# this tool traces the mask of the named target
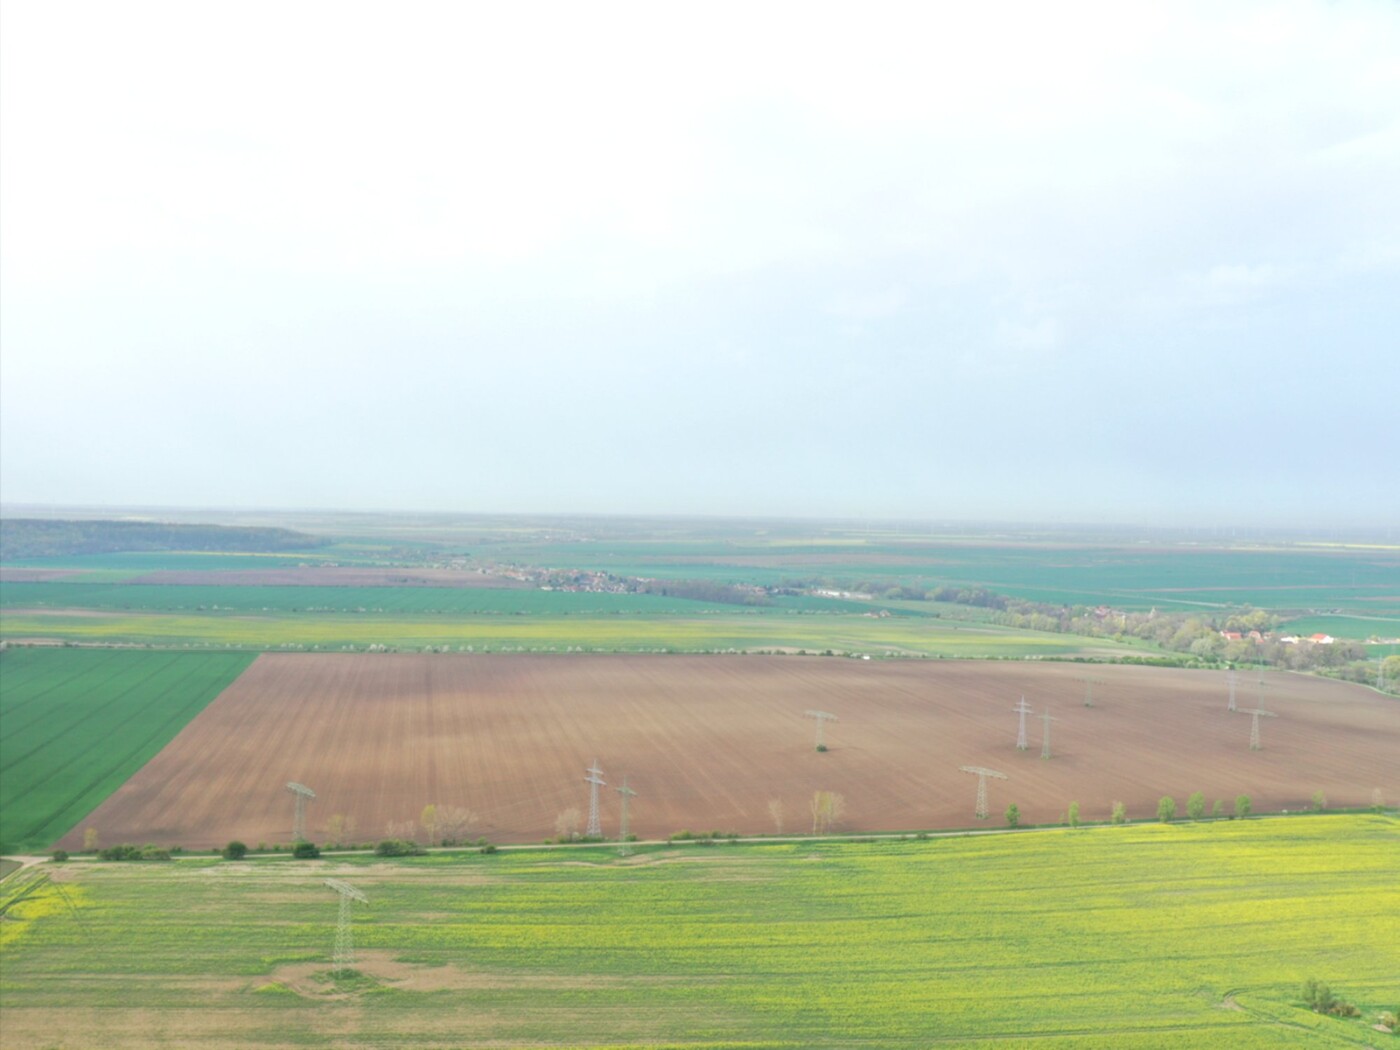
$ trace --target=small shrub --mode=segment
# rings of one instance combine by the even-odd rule
[[[1127,821],[1125,805],[1122,801],[1115,801],[1113,804],[1111,821],[1115,824],[1123,824]]]
[[[819,752],[824,753],[828,751],[828,747],[824,743],[816,745],[816,751]]]
[[[480,847],[480,852],[484,854],[492,854],[497,852],[498,848],[495,844],[488,843]]]
[[[406,839],[386,839],[380,841],[374,848],[375,856],[388,857],[422,855],[426,853],[425,849],[414,841]]]
[[[292,850],[292,856],[296,859],[314,859],[320,857],[320,850],[313,843],[303,840],[295,843]]]
[[[1360,1011],[1354,1005],[1335,996],[1327,984],[1314,978],[1308,978],[1302,986],[1303,998],[1308,1007],[1314,1011],[1340,1017],[1359,1017]]]
[[[1243,818],[1248,817],[1252,810],[1252,801],[1248,795],[1243,794],[1236,796],[1234,809],[1236,817]]]
[[[51,857],[53,861],[61,863],[66,862],[69,858],[69,853],[65,850],[61,849],[57,849],[52,852]]]
[[[1157,813],[1159,821],[1164,823],[1169,822],[1174,819],[1176,811],[1176,805],[1174,799],[1169,796],[1163,796],[1159,801]]]
[[[224,859],[229,860],[240,860],[244,858],[248,852],[248,848],[246,844],[237,840],[231,840],[223,849],[221,854]]]
[[[1020,818],[1020,814],[1019,807],[1014,802],[1009,804],[1005,812],[1005,818],[1008,825],[1013,828],[1018,826]]]
[[[1067,821],[1070,827],[1077,828],[1080,823],[1080,804],[1076,801],[1069,804]]]
[[[1325,793],[1320,789],[1313,793],[1311,797],[1312,808],[1316,812],[1321,812],[1326,808],[1327,802]]]

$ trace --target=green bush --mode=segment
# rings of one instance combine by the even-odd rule
[[[1169,796],[1164,796],[1159,800],[1158,811],[1158,819],[1162,822],[1169,822],[1174,819],[1176,811],[1176,805],[1174,799]]]
[[[67,861],[69,858],[69,853],[65,850],[61,849],[57,849],[52,852],[51,856],[53,861],[62,863]]]
[[[248,851],[248,847],[243,842],[236,840],[232,840],[222,850],[222,857],[227,860],[239,860],[244,858]]]
[[[172,858],[169,850],[152,845],[138,846],[124,844],[99,850],[97,856],[103,861],[168,861]]]
[[[313,843],[303,840],[295,843],[292,850],[292,856],[296,859],[314,859],[320,857],[320,850]]]
[[[380,841],[374,848],[375,856],[387,857],[421,855],[426,853],[425,849],[412,840],[394,839],[386,839]]]
[[[1005,812],[1005,818],[1008,825],[1013,828],[1018,826],[1020,818],[1020,813],[1018,805],[1014,803],[1009,804]]]
[[[1314,978],[1308,978],[1302,986],[1303,998],[1308,1007],[1316,1012],[1342,1017],[1352,1017],[1359,1016],[1360,1010],[1352,1004],[1336,997],[1327,984]]]

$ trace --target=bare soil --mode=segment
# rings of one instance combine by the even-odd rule
[[[318,792],[306,815],[311,838],[322,843],[334,814],[354,820],[353,841],[382,839],[393,822],[416,821],[426,804],[469,808],[481,816],[469,834],[507,844],[555,836],[557,815],[570,808],[588,814],[585,768],[596,759],[604,771],[603,832],[617,836],[622,775],[638,793],[631,806],[631,831],[644,838],[685,830],[750,833],[809,832],[813,792],[837,791],[847,804],[838,830],[853,832],[973,826],[977,782],[960,765],[988,766],[1011,778],[989,782],[991,824],[1000,826],[1007,803],[1017,802],[1025,823],[1058,823],[1077,799],[1083,821],[1107,819],[1115,799],[1125,801],[1130,818],[1152,818],[1162,795],[1172,795],[1183,815],[1187,794],[1202,790],[1209,804],[1248,793],[1257,811],[1302,808],[1319,788],[1332,806],[1367,806],[1378,787],[1391,804],[1400,796],[1400,704],[1359,686],[1280,672],[1239,676],[1239,706],[1277,712],[1262,722],[1263,750],[1250,751],[1250,716],[1228,712],[1225,672],[1022,662],[870,661],[813,657],[610,655],[269,654],[261,657],[159,754],[62,841],[66,849],[80,846],[84,827],[97,827],[102,843],[153,843],[208,848],[236,838],[252,844],[291,841],[294,800],[284,785],[297,780]],[[1015,703],[1023,694],[1037,716],[1048,707],[1053,714],[1051,759],[1040,758],[1042,722],[1029,720],[1029,751],[1017,751]],[[829,752],[816,753],[810,708],[836,713],[825,731]],[[1084,676],[1092,674],[1095,706],[1086,709]],[[770,814],[771,799],[782,805],[781,830]]]

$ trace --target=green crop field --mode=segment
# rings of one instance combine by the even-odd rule
[[[42,849],[70,829],[149,759],[248,666],[252,656],[241,654],[186,654],[96,650],[16,648],[0,652],[0,842],[6,850]]]
[[[1139,642],[1120,642],[938,618],[747,609],[725,605],[694,616],[637,615],[517,616],[490,615],[473,617],[338,613],[308,611],[279,613],[197,612],[176,614],[131,612],[11,611],[0,618],[0,629],[10,641],[35,638],[98,644],[336,650],[380,645],[403,649],[444,648],[481,651],[727,651],[803,650],[886,655],[1017,658],[1089,656],[1099,658],[1163,655],[1158,648]]]
[[[669,615],[734,610],[734,606],[649,594],[574,592],[528,588],[456,588],[409,586],[318,586],[77,583],[61,582],[0,582],[0,608],[68,608],[158,611],[314,612],[351,612],[466,615]]]
[[[1400,617],[1323,616],[1319,615],[1286,621],[1280,624],[1280,633],[1290,633],[1306,637],[1316,633],[1326,634],[1342,639],[1364,641],[1372,637],[1390,639],[1400,638]]]
[[[802,537],[688,542],[613,541],[581,544],[482,545],[479,554],[522,563],[571,568],[594,568],[627,575],[700,578],[769,584],[812,576],[891,586],[904,583],[932,586],[981,587],[1022,598],[1060,604],[1107,604],[1130,610],[1212,608],[1243,605],[1284,610],[1344,609],[1361,614],[1400,616],[1400,552],[1389,548],[1319,550],[1314,548],[1221,549],[1190,546],[1087,546],[1044,543],[951,542],[946,540],[907,538],[898,541],[856,536],[841,542],[813,542]]]
[[[1369,1027],[1379,1010],[1400,1007],[1400,883],[1395,878],[1400,822],[1387,816],[1323,816],[1212,823],[1089,828],[913,841],[645,847],[626,861],[605,848],[435,856],[394,863],[361,856],[311,862],[187,860],[145,866],[73,862],[57,867],[52,882],[23,873],[1,886],[0,991],[8,1046],[525,1047],[911,1047],[1200,1048],[1359,1047],[1392,1041]],[[322,882],[329,874],[350,882],[369,897],[352,912],[357,971],[339,980],[329,973],[338,899]],[[1303,1009],[1299,987],[1316,976],[1363,1011],[1357,1020],[1325,1018]]]

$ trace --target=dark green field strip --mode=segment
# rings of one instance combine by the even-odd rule
[[[41,711],[42,727],[35,722],[13,739],[24,751],[14,748],[0,750],[0,773],[35,790],[62,774],[67,768],[84,761],[94,749],[117,746],[129,727],[146,724],[149,711],[164,711],[166,697],[182,691],[201,672],[186,661],[180,664],[174,654],[165,654],[167,661],[149,675],[141,676],[128,673],[114,677],[92,692],[95,701],[48,704]],[[84,749],[70,749],[65,763],[54,763],[53,740],[80,739],[78,731],[90,724],[113,726],[115,734],[92,740]]]
[[[10,559],[4,564],[18,567],[65,569],[89,571],[147,572],[166,569],[194,571],[242,570],[293,567],[308,563],[314,564],[335,557],[326,547],[302,552],[271,554],[241,554],[235,553],[160,551],[90,554]]]
[[[0,743],[0,840],[9,848],[41,848],[60,836],[144,764],[247,667],[252,655],[220,653],[181,654],[65,649],[16,649],[0,654],[0,712],[4,717],[6,737]],[[24,717],[12,726],[7,712],[18,709]]]
[[[82,657],[74,660],[72,665],[83,668],[78,675],[66,675],[67,667],[55,667],[62,684],[38,690],[36,697],[24,698],[22,687],[0,689],[0,711],[3,715],[4,731],[0,735],[0,773],[6,773],[49,739],[63,735],[73,726],[101,714],[102,708],[121,701],[123,697],[150,677],[153,669],[170,666],[175,654],[152,654],[157,663],[136,664],[128,660],[99,660]]]
[[[28,692],[21,697],[18,693],[11,695],[0,681],[0,745],[13,732],[18,732],[22,726],[21,713],[28,711],[39,711],[45,698],[56,693],[61,696],[69,689],[80,688],[79,680],[86,675],[104,674],[103,665],[114,665],[117,661],[95,658],[90,660],[81,660],[54,666],[47,686],[41,681],[35,681]],[[114,653],[103,653],[101,657],[112,657]]]

